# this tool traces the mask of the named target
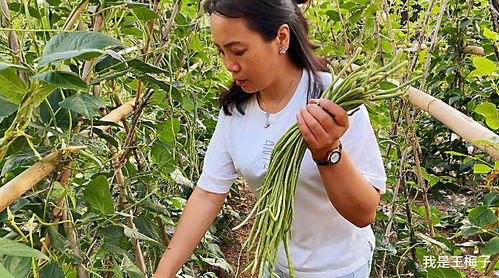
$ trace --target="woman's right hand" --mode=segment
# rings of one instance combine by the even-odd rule
[[[227,194],[221,194],[209,192],[201,188],[196,186],[193,192],[188,200],[173,236],[157,267],[156,271],[152,277],[155,278],[174,278],[177,272],[188,259],[195,249],[221,209]]]

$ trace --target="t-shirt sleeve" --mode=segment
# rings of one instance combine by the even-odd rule
[[[363,175],[375,188],[379,189],[381,193],[385,193],[386,189],[386,176],[381,155],[375,135],[371,125],[366,107],[362,105],[359,110],[349,117],[349,128],[341,138],[342,144],[356,167]]]
[[[196,185],[210,192],[223,194],[228,192],[231,186],[238,177],[239,175],[235,169],[233,161],[228,150],[226,136],[226,116],[221,109],[219,114],[218,121],[213,135],[210,141],[204,160],[203,170],[199,179]]]

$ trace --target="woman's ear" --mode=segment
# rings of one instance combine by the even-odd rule
[[[286,49],[286,51],[289,47],[290,39],[291,37],[290,32],[290,28],[288,24],[284,24],[280,26],[277,33],[277,42],[280,48],[282,47]]]

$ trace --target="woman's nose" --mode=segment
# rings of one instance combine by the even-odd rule
[[[238,63],[232,59],[225,58],[224,61],[225,67],[226,67],[228,71],[232,72],[236,72],[240,71],[240,67]]]

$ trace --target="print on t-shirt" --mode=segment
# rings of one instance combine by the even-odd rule
[[[268,139],[266,139],[263,148],[263,157],[262,161],[263,165],[263,169],[268,169],[269,164],[270,162],[270,158],[272,150],[275,144],[276,143]]]

